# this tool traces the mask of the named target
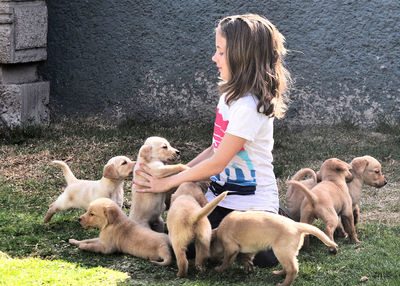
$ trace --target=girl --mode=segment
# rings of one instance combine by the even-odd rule
[[[221,80],[219,84],[221,95],[217,108],[212,145],[187,164],[192,168],[170,177],[159,179],[152,177],[151,170],[143,165],[143,169],[149,174],[139,171],[148,181],[133,182],[145,188],[137,188],[137,192],[164,192],[187,181],[197,181],[211,178],[212,182],[206,194],[207,201],[214,199],[217,195],[226,190],[231,192],[209,216],[212,227],[217,227],[224,216],[233,210],[261,210],[277,213],[279,206],[278,190],[272,164],[273,132],[273,117],[282,118],[286,108],[283,95],[286,89],[289,74],[283,66],[281,56],[285,54],[284,38],[268,20],[258,15],[247,14],[227,17],[221,20],[216,29],[216,51],[212,59],[217,65]],[[272,252],[264,251],[256,255],[254,263],[260,266],[272,266],[278,263]]]

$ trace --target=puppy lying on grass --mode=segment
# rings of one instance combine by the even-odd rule
[[[44,223],[49,223],[53,215],[57,212],[71,208],[81,208],[87,210],[91,202],[98,198],[103,197],[113,199],[121,208],[123,203],[123,196],[124,192],[123,187],[123,180],[132,176],[135,161],[131,161],[128,157],[122,156],[117,156],[110,159],[104,167],[103,171],[103,175],[101,179],[96,181],[88,180],[80,180],[76,178],[66,163],[62,161],[55,160],[53,163],[61,167],[67,183],[67,186],[62,194],[58,197],[56,201],[51,204],[44,218]]]
[[[319,229],[311,225],[303,223],[299,223],[280,215],[261,211],[249,211],[243,212],[237,211],[233,211],[223,219],[218,228],[214,229],[212,234],[211,253],[212,257],[219,257],[223,252],[223,263],[215,268],[216,271],[222,271],[228,268],[232,264],[239,253],[250,254],[249,257],[258,252],[272,247],[273,251],[284,270],[272,272],[275,274],[286,275],[284,282],[280,285],[290,285],[295,278],[298,272],[298,265],[297,258],[298,252],[303,243],[304,234],[311,234],[317,237],[327,246],[336,247],[336,243],[330,239]]]
[[[160,178],[169,176],[190,168],[183,164],[169,165],[167,163],[174,161],[179,157],[180,152],[176,149],[172,147],[166,139],[159,137],[148,137],[143,145],[140,149],[134,171],[134,181],[146,180],[143,177],[136,173],[142,163],[146,164],[152,171],[153,176]],[[151,228],[159,232],[164,232],[164,222],[161,216],[165,209],[165,203],[166,193],[138,193],[135,191],[136,185],[133,183],[132,190],[132,200],[129,218],[144,226]]]
[[[180,185],[176,192],[171,196],[171,204],[167,218],[167,225],[172,246],[176,257],[178,269],[177,278],[186,277],[188,270],[188,261],[186,257],[186,251],[188,244],[194,241],[196,253],[195,264],[199,270],[203,270],[202,266],[204,262],[209,256],[209,251],[211,239],[211,225],[207,217],[214,209],[226,196],[228,192],[222,193],[212,201],[208,203],[204,195],[200,186],[195,183],[188,182]]]
[[[104,198],[100,198],[91,203],[87,212],[78,219],[80,223],[83,227],[95,227],[100,228],[100,236],[97,238],[79,241],[71,238],[68,243],[79,247],[79,249],[106,254],[117,252],[127,253],[140,258],[149,259],[152,263],[163,266],[171,264],[170,242],[167,234],[155,232],[136,223],[129,219],[118,205],[110,199]]]
[[[326,225],[326,233],[331,240],[334,240],[334,232],[339,224],[339,214],[345,230],[349,235],[352,242],[357,244],[359,241],[355,231],[351,196],[350,195],[346,181],[349,181],[354,177],[350,171],[352,166],[336,158],[332,158],[327,160],[323,163],[319,172],[322,181],[315,186],[310,190],[300,182],[296,181],[288,181],[287,184],[296,186],[298,190],[302,191],[305,197],[302,203],[300,212],[301,216],[300,221],[305,223],[312,224],[315,219],[320,218]],[[337,252],[336,247],[330,247],[329,251],[333,253]],[[306,237],[305,246],[308,246],[308,240]]]

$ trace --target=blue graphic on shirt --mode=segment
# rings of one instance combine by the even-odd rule
[[[227,182],[230,183],[239,185],[244,186],[257,186],[255,170],[251,160],[248,155],[248,151],[244,150],[237,153],[237,155],[245,162],[247,166],[250,171],[250,174],[252,178],[251,180],[246,180],[245,177],[243,170],[238,166],[236,164],[232,164],[232,168],[234,168],[236,179],[230,179],[231,175],[231,171],[229,168],[225,168],[225,173],[227,177]],[[220,180],[220,176],[219,174],[210,178],[213,181],[218,181]]]

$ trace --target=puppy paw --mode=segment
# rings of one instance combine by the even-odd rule
[[[224,265],[219,265],[221,266],[216,266],[214,269],[215,271],[220,272],[224,271],[226,268]]]
[[[74,239],[69,239],[69,243],[76,246],[79,246],[79,241]]]
[[[338,251],[337,247],[334,247],[332,246],[328,248],[329,252],[332,254],[336,255]]]
[[[205,272],[206,268],[202,265],[196,265],[195,267],[197,271],[202,272],[202,273]]]
[[[287,273],[283,270],[275,270],[277,271],[273,271],[273,274],[277,275],[281,275],[281,276],[286,274]]]

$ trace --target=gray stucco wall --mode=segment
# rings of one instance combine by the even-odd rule
[[[61,116],[104,116],[108,118],[123,119],[129,117],[167,122],[198,120],[213,120],[217,96],[217,71],[211,59],[215,47],[213,30],[218,19],[230,14],[259,13],[270,19],[285,36],[290,53],[285,59],[294,81],[290,96],[292,102],[286,118],[281,121],[285,124],[330,124],[346,120],[361,124],[373,125],[383,120],[395,121],[400,119],[400,39],[400,1],[232,1],[130,1],[94,1],[71,0],[67,1],[48,1],[48,59],[41,68],[42,76],[51,82],[50,106],[53,118]]]

